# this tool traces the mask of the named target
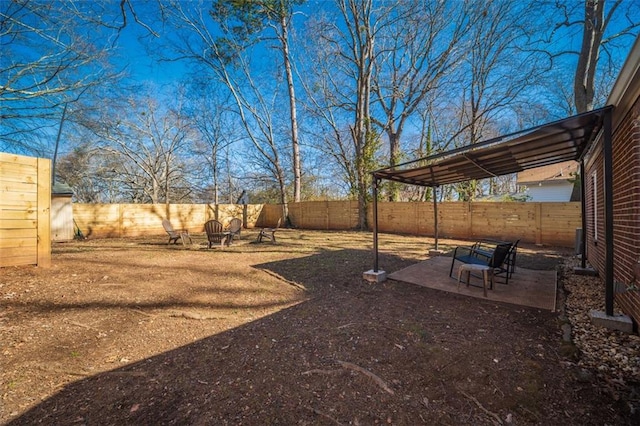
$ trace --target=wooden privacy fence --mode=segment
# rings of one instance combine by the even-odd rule
[[[438,205],[439,235],[443,237],[471,239],[489,238],[512,241],[519,240],[539,244],[572,247],[575,242],[576,228],[581,228],[581,203],[529,203],[507,202],[446,202]],[[378,203],[379,229],[384,232],[393,232],[414,233],[420,235],[434,235],[433,205],[429,203],[392,203]]]
[[[289,215],[294,226],[301,228],[308,229],[345,230],[357,228],[358,222],[358,205],[357,201],[310,201],[305,202],[289,204]],[[272,206],[268,205],[264,207],[270,211]]]
[[[0,267],[35,264],[39,266],[49,266],[51,262],[51,240],[50,221],[51,189],[51,160],[4,153],[0,153]]]
[[[575,242],[575,229],[581,227],[581,203],[445,202],[438,205],[440,237],[467,239],[489,238],[528,242],[549,245],[572,247]],[[167,205],[119,204],[73,204],[74,219],[85,237],[121,237],[164,233],[161,219],[168,218],[175,228],[186,228],[193,232],[203,232],[203,225],[206,220],[216,218],[226,225],[232,217],[242,218],[247,228],[274,226],[282,215],[282,205],[246,205],[178,204]],[[313,201],[289,204],[289,215],[292,223],[296,228],[330,230],[349,230],[357,227],[357,201]],[[421,202],[409,203],[379,202],[378,207],[378,225],[381,232],[434,236],[433,204]],[[368,220],[372,223],[372,211],[369,205]]]
[[[576,228],[581,228],[581,204],[577,202],[555,203],[484,202],[445,202],[438,205],[439,236],[445,238],[475,239],[486,238],[500,239],[514,241],[519,239],[524,242],[557,246],[573,247],[575,243]],[[357,201],[315,201],[289,204],[289,215],[294,226],[306,229],[344,230],[356,228],[358,222]],[[433,204],[424,202],[378,202],[378,227],[380,232],[399,233],[430,236],[434,236],[434,223]],[[277,218],[281,211],[281,206],[265,205],[263,209],[263,216]],[[368,223],[373,224],[372,205],[368,207]],[[275,223],[273,219],[268,223]]]
[[[175,229],[187,229],[192,232],[204,232],[204,224],[207,220],[214,219],[218,220],[225,226],[233,217],[242,218],[245,229],[255,227],[262,209],[262,205],[191,204],[73,204],[73,216],[77,226],[85,237],[99,238],[110,237],[123,237],[159,234],[165,234],[162,224],[162,219],[169,219]]]

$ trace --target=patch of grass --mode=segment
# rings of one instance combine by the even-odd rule
[[[405,327],[407,334],[417,341],[425,341],[425,342],[429,341],[431,336],[429,332],[420,324],[411,322],[412,323],[406,323]]]
[[[579,350],[576,345],[571,342],[562,342],[562,343],[559,349],[560,354],[564,357],[576,360],[579,354]]]

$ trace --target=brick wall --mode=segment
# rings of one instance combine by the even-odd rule
[[[614,264],[615,302],[620,310],[633,318],[636,324],[640,323],[640,291],[626,291],[627,287],[632,284],[634,266],[640,259],[640,97],[621,121],[619,127],[615,129],[612,139],[613,157],[613,180]],[[602,151],[602,140],[594,149],[594,155],[585,166],[585,181],[586,217],[587,229],[585,234],[587,246],[587,257],[591,265],[598,271],[604,271],[605,266],[604,191],[604,171]]]
[[[640,291],[624,292],[625,287],[634,281],[633,271],[635,266],[640,260],[640,99],[639,97],[617,130],[613,140],[613,173],[614,195],[614,281],[623,284],[616,286],[622,291],[616,292],[616,301],[623,311],[640,323]]]
[[[602,152],[602,140],[597,145],[595,151],[600,153],[588,163],[585,168],[585,191],[586,213],[586,232],[583,234],[586,239],[587,251],[587,258],[592,267],[598,271],[603,271],[605,258],[604,199],[604,168]]]

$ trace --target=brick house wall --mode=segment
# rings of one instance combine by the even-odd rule
[[[634,274],[635,264],[640,262],[640,97],[633,106],[614,135],[613,144],[613,174],[614,196],[614,283],[621,283],[616,286],[615,299],[623,311],[635,319],[636,323],[640,323],[640,290],[632,291],[626,291],[627,286],[631,285],[635,280]]]
[[[587,229],[585,235],[587,247],[587,258],[592,267],[598,271],[603,271],[605,266],[604,219],[604,163],[602,155],[598,155],[585,165],[585,185],[586,219]],[[602,140],[596,148],[596,152],[602,152]]]
[[[627,290],[634,281],[634,267],[640,260],[640,97],[637,97],[631,108],[619,120],[619,125],[613,129],[612,141],[613,165],[613,179],[614,265],[615,301],[617,308],[634,319],[636,324],[640,323],[640,290]],[[605,266],[604,189],[604,165],[601,139],[593,151],[594,155],[585,163],[586,232],[587,258],[592,267],[598,271],[604,271]]]

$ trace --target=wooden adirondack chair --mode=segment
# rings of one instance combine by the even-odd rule
[[[212,244],[219,244],[223,248],[225,244],[229,245],[229,232],[223,230],[223,225],[219,221],[215,220],[209,220],[204,224],[205,231],[207,235],[208,241],[208,248],[212,248]]]
[[[237,236],[238,239],[241,239],[242,221],[241,219],[237,218],[233,218],[229,223],[227,229],[225,230],[229,232],[229,244],[233,243],[233,239]]]
[[[274,243],[276,243],[276,239],[275,234],[276,232],[279,228],[281,224],[281,219],[278,219],[278,220],[277,224],[275,228],[262,228],[257,238],[257,242],[262,242],[263,238],[265,238],[269,240]]]
[[[171,223],[167,218],[162,221],[163,227],[168,234],[169,235],[169,239],[167,244],[169,244],[173,241],[175,245],[178,239],[181,239],[183,245],[185,245],[185,239],[188,238],[190,243],[192,243],[192,240],[189,234],[189,230],[183,229],[175,230]]]

